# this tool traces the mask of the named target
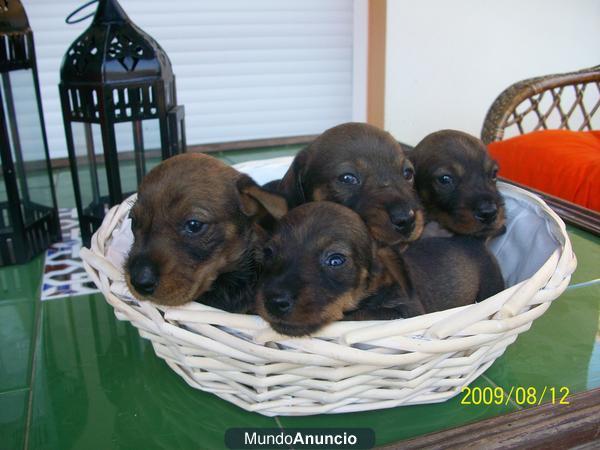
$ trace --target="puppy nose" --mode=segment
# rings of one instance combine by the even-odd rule
[[[278,293],[268,297],[268,299],[266,302],[266,308],[268,312],[272,315],[276,317],[283,317],[291,311],[293,305],[293,301],[291,297],[288,293]]]
[[[158,283],[158,275],[152,266],[146,264],[144,265],[138,265],[133,267],[130,274],[131,283],[138,292],[143,295],[151,295],[155,290]]]
[[[389,213],[390,219],[396,230],[397,231],[404,234],[407,234],[413,231],[415,227],[415,213],[413,209],[408,210],[404,209],[392,209]]]
[[[490,224],[496,219],[498,211],[497,206],[494,202],[486,201],[480,203],[477,207],[474,213],[475,218],[484,224]]]

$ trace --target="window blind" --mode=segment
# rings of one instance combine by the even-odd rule
[[[333,125],[351,120],[353,116],[353,2],[345,0],[168,0],[120,0],[121,4],[133,22],[155,38],[169,55],[176,75],[178,102],[185,105],[187,145],[316,134]],[[58,90],[60,63],[68,47],[90,23],[90,19],[76,25],[65,25],[64,18],[84,0],[23,0],[34,34],[45,117],[51,156],[57,158],[67,156]]]

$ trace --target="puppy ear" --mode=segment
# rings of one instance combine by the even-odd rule
[[[303,182],[303,176],[305,172],[308,160],[308,152],[310,145],[299,152],[295,157],[290,167],[280,182],[278,188],[281,194],[285,196],[290,207],[294,207],[306,202],[306,197]]]
[[[238,178],[236,185],[240,195],[241,207],[242,211],[246,216],[253,217],[258,215],[262,215],[266,212],[274,218],[278,220],[286,214],[288,209],[286,200],[282,196],[267,191],[263,189],[251,178],[247,175],[243,174]]]

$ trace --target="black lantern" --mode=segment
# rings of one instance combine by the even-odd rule
[[[60,238],[60,229],[42,110],[32,31],[22,4],[17,0],[1,0],[0,5],[0,112],[0,148],[2,181],[0,179],[0,265],[26,262]]]
[[[185,151],[184,116],[183,106],[177,106],[175,80],[169,58],[155,40],[132,23],[116,0],[100,0],[91,25],[70,47],[63,59],[61,70],[60,92],[68,151],[83,242],[89,244],[91,236],[99,226],[108,208],[120,202],[128,195],[136,190],[144,175],[153,165],[171,156]]]

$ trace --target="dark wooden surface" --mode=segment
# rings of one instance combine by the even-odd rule
[[[566,449],[581,446],[581,448],[600,448],[600,388],[567,397],[570,405],[556,405],[548,403],[538,407],[522,410],[460,427],[419,437],[385,446],[380,449],[542,449]]]

